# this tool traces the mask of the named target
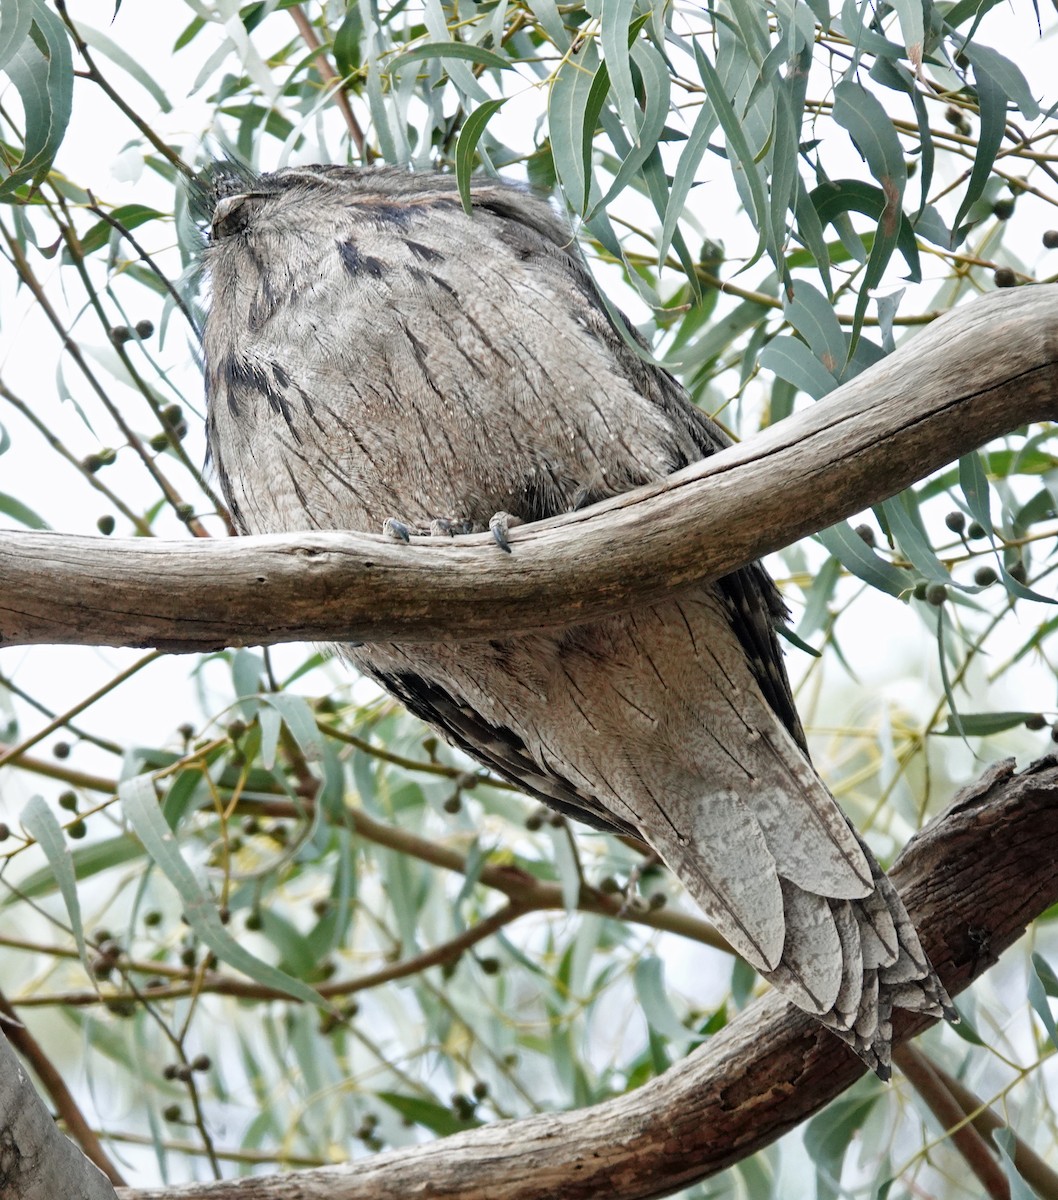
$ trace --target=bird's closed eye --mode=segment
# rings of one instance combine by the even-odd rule
[[[254,197],[246,193],[224,197],[215,207],[210,229],[211,241],[217,241],[244,231],[247,227],[257,205],[253,203]]]

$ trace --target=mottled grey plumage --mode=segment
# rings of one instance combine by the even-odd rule
[[[238,528],[248,533],[343,528],[379,531],[390,517],[425,530],[438,521],[480,531],[499,510],[532,522],[660,478],[723,447],[727,440],[668,374],[642,361],[612,328],[567,228],[541,198],[489,180],[475,183],[472,220],[463,211],[452,178],[398,171],[313,166],[254,178],[220,177],[207,260],[213,298],[206,333],[209,443]],[[470,643],[347,647],[343,653],[469,754],[563,812],[602,828],[638,834],[661,855],[735,948],[794,1001],[839,1034],[876,1070],[887,1075],[893,1005],[940,1015],[951,1010],[899,899],[809,763],[774,629],[785,610],[770,578],[756,564],[679,597],[567,631]]]

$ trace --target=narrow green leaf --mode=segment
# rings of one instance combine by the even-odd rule
[[[1007,98],[1001,86],[982,62],[973,65],[980,120],[977,150],[962,202],[952,226],[952,244],[957,246],[965,237],[969,227],[961,225],[968,212],[981,196],[991,176],[992,169],[1003,139],[1006,124]]]
[[[482,1122],[476,1117],[462,1118],[450,1108],[419,1096],[413,1096],[385,1091],[375,1093],[377,1099],[388,1105],[401,1115],[407,1121],[422,1126],[440,1137],[446,1137],[464,1130],[480,1126]]]
[[[564,54],[570,45],[570,32],[566,27],[555,0],[533,0],[526,7],[536,16],[541,28],[559,52]]]
[[[75,847],[71,852],[75,880],[88,879],[102,872],[144,858],[143,848],[133,839],[123,834],[116,837]],[[50,865],[20,880],[17,892],[9,892],[2,904],[14,903],[23,897],[36,898],[53,894],[58,882],[54,869]]]
[[[985,1041],[977,1031],[976,1026],[962,1006],[956,1006],[959,1014],[959,1023],[945,1027],[953,1032],[963,1040],[973,1045],[982,1046],[986,1045]]]
[[[852,573],[874,588],[899,598],[908,591],[911,582],[907,573],[881,558],[871,550],[846,522],[841,522],[814,535],[822,545]]]
[[[667,368],[678,374],[706,368],[742,334],[768,318],[773,310],[752,300],[744,300],[734,309],[711,324],[702,336],[683,348],[678,356],[666,357],[665,364]]]
[[[789,285],[789,271],[785,255],[788,240],[787,215],[794,203],[800,181],[799,166],[799,136],[800,112],[795,119],[789,91],[784,85],[773,90],[771,143],[768,159],[770,170],[769,219],[769,254],[781,273],[785,282]]]
[[[464,210],[469,216],[472,212],[471,193],[471,179],[474,167],[474,158],[477,145],[490,119],[505,104],[506,98],[487,101],[479,105],[468,117],[459,135],[455,151],[455,155],[457,182]]]
[[[709,139],[719,123],[709,100],[703,98],[690,133],[674,170],[660,238],[658,253],[659,259],[664,258],[683,212],[699,166],[708,148]]]
[[[427,43],[404,52],[389,61],[386,68],[390,73],[395,73],[409,63],[431,59],[469,61],[492,69],[507,70],[513,69],[514,64],[510,60],[491,50],[471,44],[451,41]]]
[[[79,21],[77,27],[79,33],[90,47],[97,50],[138,83],[152,96],[162,112],[171,112],[172,105],[164,89],[150,72],[146,70],[139,61],[111,39],[101,32]]]
[[[1058,998],[1058,977],[1046,959],[1037,952],[1033,952],[1031,957],[1033,967],[1046,995],[1053,998]]]
[[[39,795],[31,798],[20,814],[20,820],[26,832],[37,841],[47,860],[63,899],[80,956],[87,972],[92,977],[85,939],[73,861],[63,830],[49,805]]]
[[[808,281],[798,280],[792,296],[784,303],[784,312],[787,320],[802,337],[829,374],[839,376],[847,356],[847,339],[834,312],[833,303]]]
[[[161,812],[152,779],[144,774],[119,783],[119,793],[125,817],[162,873],[176,891],[181,901],[184,915],[196,936],[220,959],[262,985],[284,993],[309,1004],[330,1007],[313,988],[253,955],[234,939],[221,922],[217,904],[201,887],[177,846],[175,836]]]
[[[948,669],[948,657],[945,641],[948,618],[945,604],[936,608],[937,624],[938,664],[947,703],[950,711],[949,726],[965,741],[967,734],[954,695]]]
[[[798,634],[787,626],[781,624],[776,626],[776,632],[781,638],[813,658],[822,658],[822,653],[803,640]]]
[[[1001,1161],[1009,1186],[1010,1200],[1038,1200],[1037,1193],[1029,1187],[1016,1167],[1015,1160],[1018,1150],[1018,1141],[1013,1131],[1006,1127],[994,1130],[991,1136],[999,1151]]]
[[[918,502],[913,492],[909,491],[883,501],[879,507],[900,550],[926,579],[947,585],[952,583],[951,575],[940,562],[923,531],[918,513]]]
[[[990,509],[990,490],[987,476],[978,453],[974,450],[959,460],[958,469],[960,486],[972,517],[990,534],[993,528]]]
[[[827,370],[805,343],[789,335],[778,335],[761,351],[758,361],[761,368],[772,371],[778,376],[818,400],[833,390],[838,386],[838,379]]]
[[[32,4],[24,0],[6,0],[0,7],[0,70],[4,69],[6,65],[17,52],[29,34],[32,22],[33,11]]]
[[[1055,1049],[1058,1049],[1058,1030],[1049,1006],[1048,996],[1056,994],[1053,989],[1054,975],[1046,961],[1037,952],[1031,955],[1031,970],[1029,974],[1027,993],[1031,1004],[1042,1022]]]
[[[231,666],[233,683],[236,699],[246,700],[255,698],[260,689],[264,668],[263,659],[258,652],[244,648],[239,648],[232,653]],[[243,711],[249,720],[257,707],[255,703],[252,708]]]
[[[278,710],[272,706],[262,705],[259,709],[257,715],[261,731],[260,760],[266,769],[272,769],[275,764],[282,723],[282,719]]]
[[[601,21],[601,37],[604,60],[607,66],[618,113],[627,130],[634,136],[637,129],[639,110],[636,100],[630,63],[628,35],[636,0],[607,0],[599,8],[598,15]]]
[[[805,607],[797,631],[801,638],[806,639],[823,629],[829,620],[829,607],[840,576],[840,562],[834,557],[829,557],[814,578],[805,599]]]
[[[30,0],[33,25],[43,44],[43,50],[32,35],[23,39],[6,64],[6,73],[21,97],[25,118],[24,147],[22,159],[0,183],[0,201],[7,199],[24,183],[37,181],[47,173],[64,137],[71,115],[73,75],[72,56],[66,30],[60,19],[45,6],[42,0]]]
[[[833,256],[826,241],[822,222],[803,180],[798,176],[794,209],[796,232],[811,257],[812,261],[819,273],[827,295],[832,292],[830,269]],[[788,255],[787,260],[788,269],[794,266],[793,257]]]
[[[923,0],[892,0],[893,7],[897,13],[904,45],[913,68],[917,71],[922,62],[924,34]]]
[[[857,1094],[841,1097],[829,1105],[825,1110],[809,1121],[804,1130],[804,1146],[817,1170],[817,1200],[837,1197],[840,1193],[840,1178],[843,1164],[849,1148],[855,1144],[857,1132],[861,1129],[882,1095],[881,1090],[871,1082],[856,1086],[857,1093],[866,1090],[868,1094]]]
[[[364,30],[363,18],[358,6],[354,3],[348,10],[334,37],[333,46],[335,61],[339,74],[344,78],[353,74],[360,66],[362,61],[361,46]]]
[[[548,127],[556,170],[569,205],[578,214],[586,213],[591,193],[591,152],[595,128],[609,87],[609,73],[604,63],[600,63],[593,43],[586,43],[577,55],[571,54],[561,65],[552,82],[548,99]]]
[[[944,20],[950,28],[955,29],[964,22],[968,20],[974,20],[976,24],[982,16],[998,5],[1007,3],[1009,0],[958,0],[944,15]]]
[[[644,1015],[652,1031],[671,1041],[684,1044],[695,1036],[680,1020],[672,1006],[664,982],[664,969],[662,961],[653,955],[641,957],[636,963],[634,973],[635,991]]]
[[[878,285],[897,245],[903,221],[902,199],[906,183],[906,171],[901,144],[891,120],[878,98],[847,79],[836,85],[833,115],[836,122],[846,128],[860,152],[864,155],[871,173],[880,185],[884,201],[867,266],[858,294],[850,345],[855,348],[872,289]]]
[[[137,204],[132,204],[117,207],[109,214],[125,228],[131,230],[149,221],[164,219],[164,214],[151,207]],[[110,222],[100,220],[88,229],[80,239],[81,250],[86,256],[96,252],[107,244],[113,236],[120,236]]]
[[[939,736],[987,736],[1013,728],[1023,726],[1026,720],[1037,715],[1037,713],[1008,711],[970,714],[960,713],[956,722],[949,715],[948,724],[944,729],[937,732]]]
[[[20,524],[32,529],[48,530],[52,528],[44,519],[18,499],[5,493],[0,492],[0,515],[9,517]]]
[[[964,42],[962,50],[975,69],[975,78],[978,71],[986,72],[1009,100],[1013,102],[1027,120],[1036,120],[1040,115],[1038,104],[1023,73],[1015,63],[994,49],[975,42]]]
[[[391,125],[390,114],[382,87],[380,54],[385,45],[374,14],[373,0],[358,0],[365,28],[365,56],[367,67],[367,93],[369,110],[383,160],[390,164],[405,163],[410,155],[405,134]]]
[[[928,206],[935,163],[935,147],[929,120],[929,111],[918,84],[918,76],[907,68],[903,63],[888,59],[878,58],[870,70],[870,78],[908,98],[915,111],[919,137],[918,170],[920,193],[919,211],[915,219],[916,224]]]
[[[442,60],[445,71],[464,101],[471,100],[478,103],[486,101],[489,97],[465,61],[460,61],[465,57],[460,51],[455,57],[446,54]],[[433,45],[441,47],[467,45],[461,42],[454,41],[448,23],[449,18],[442,0],[421,0],[427,35],[433,39]],[[498,62],[509,66],[509,60],[502,55],[494,54]],[[401,111],[401,119],[405,124],[409,118],[406,111]],[[390,39],[394,36],[392,30],[386,30]],[[405,96],[408,100],[411,96],[410,89]],[[496,53],[488,50],[489,55]]]
[[[636,129],[636,143],[624,159],[605,197],[597,203],[589,217],[608,204],[619,194],[655,151],[669,111],[670,93],[670,75],[664,60],[650,42],[639,41],[633,47],[632,56],[640,75],[644,89],[645,107]]]
[[[843,32],[855,49],[854,68],[864,52],[884,58],[899,59],[902,55],[904,48],[864,25],[860,13],[874,13],[867,5],[856,0],[843,0],[840,23],[835,23],[835,27]]]
[[[1012,576],[1006,568],[1001,566],[1001,577],[1005,587],[1010,594],[1018,598],[1052,605],[1058,603],[1056,599],[1039,593],[1023,584]]]
[[[731,169],[736,178],[736,183],[741,179],[745,186],[745,193],[749,199],[750,219],[759,232],[758,245],[743,270],[755,263],[763,252],[766,242],[767,218],[767,204],[763,179],[743,131],[741,122],[730,102],[716,69],[706,57],[696,40],[694,46],[695,58],[701,80],[723,131],[731,159]]]
[[[172,48],[174,53],[188,45],[202,30],[207,23],[203,17],[195,16],[178,36],[175,41]]]
[[[323,756],[322,736],[311,708],[303,697],[287,692],[262,693],[260,698],[263,703],[271,706],[279,712],[307,761],[312,762],[320,761]]]
[[[580,899],[581,879],[579,864],[571,844],[568,830],[564,827],[554,828],[549,826],[554,854],[555,865],[559,878],[564,906],[567,912],[575,912]]]
[[[880,221],[886,209],[886,198],[882,190],[861,180],[842,179],[826,182],[813,189],[809,196],[823,225],[832,224],[841,232],[839,223],[843,214],[856,211]],[[921,268],[914,228],[905,215],[901,214],[897,245],[908,266],[910,280],[917,283],[921,278]],[[853,234],[856,244],[854,254],[859,261],[865,261],[860,239]]]

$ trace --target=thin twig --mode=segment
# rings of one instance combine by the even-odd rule
[[[48,719],[53,719],[58,714],[16,684],[13,680],[0,672],[0,687],[17,696]],[[111,754],[120,756],[124,754],[124,748],[117,743],[93,734],[76,726],[71,722],[66,722],[65,727],[69,733],[82,741],[89,742]]]
[[[0,751],[0,767],[18,758],[22,753],[48,736],[57,729],[63,727],[75,716],[86,709],[143,668],[162,655],[159,651],[151,651],[65,712],[55,717],[40,730],[16,745]]]
[[[980,1183],[991,1200],[1010,1200],[1009,1184],[995,1155],[935,1071],[930,1059],[911,1042],[893,1049],[893,1057],[903,1073],[929,1108]]]
[[[162,156],[179,172],[189,179],[194,179],[194,172],[172,148],[168,146],[140,116],[128,105],[100,72],[86,44],[68,14],[65,0],[55,0],[57,11],[69,30],[76,49],[86,64],[89,79],[98,86]]]
[[[143,518],[127,506],[125,502],[82,463],[54,434],[26,402],[13,392],[0,379],[0,395],[34,426],[47,441],[50,447],[77,469],[88,484],[103,495],[133,526],[140,537],[154,537],[153,530]]]
[[[936,1063],[931,1061],[931,1069],[983,1137],[988,1138],[996,1129],[1007,1128],[1014,1140],[1014,1164],[1019,1173],[1034,1190],[1042,1200],[1058,1200],[1058,1174],[1029,1146],[1009,1127],[1008,1123],[961,1082]],[[904,1048],[894,1051],[894,1060],[898,1060]]]
[[[78,365],[82,374],[128,443],[141,460],[171,506],[188,528],[198,537],[209,537],[208,532],[194,516],[183,517],[184,503],[180,495],[159,468],[155,460],[147,451],[138,435],[133,431],[88,364],[78,344],[63,325],[16,239],[4,227],[0,227],[3,236],[13,257],[19,276],[32,293],[35,300],[60,338],[64,349]]]
[[[319,74],[326,83],[335,85],[333,96],[346,124],[350,137],[356,148],[359,157],[365,161],[365,140],[363,132],[353,112],[339,76],[331,65],[311,24],[299,5],[295,4],[288,10],[303,40],[313,54]],[[367,160],[372,156],[368,153]]]
[[[166,289],[176,305],[187,321],[197,339],[201,342],[201,331],[190,309],[169,278],[161,269],[127,226],[99,205],[89,189],[88,194],[90,202],[87,209],[117,231],[129,244]]]

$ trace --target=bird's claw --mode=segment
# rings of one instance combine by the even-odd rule
[[[453,537],[458,535],[467,534],[472,531],[472,523],[465,519],[453,519],[441,517],[432,519],[426,528],[414,525],[402,520],[392,517],[385,520],[382,527],[383,535],[407,544],[411,536]]]
[[[410,537],[414,531],[408,524],[395,518],[388,518],[384,521],[382,529],[383,535],[393,540],[401,541],[406,544],[409,543]]]
[[[405,544],[409,544],[410,536],[412,531],[407,524],[394,518],[388,518],[384,521],[382,529],[383,535],[393,540],[401,541]]]
[[[498,547],[506,553],[512,553],[508,535],[510,529],[521,523],[519,519],[506,512],[498,512],[489,520],[489,529]]]

